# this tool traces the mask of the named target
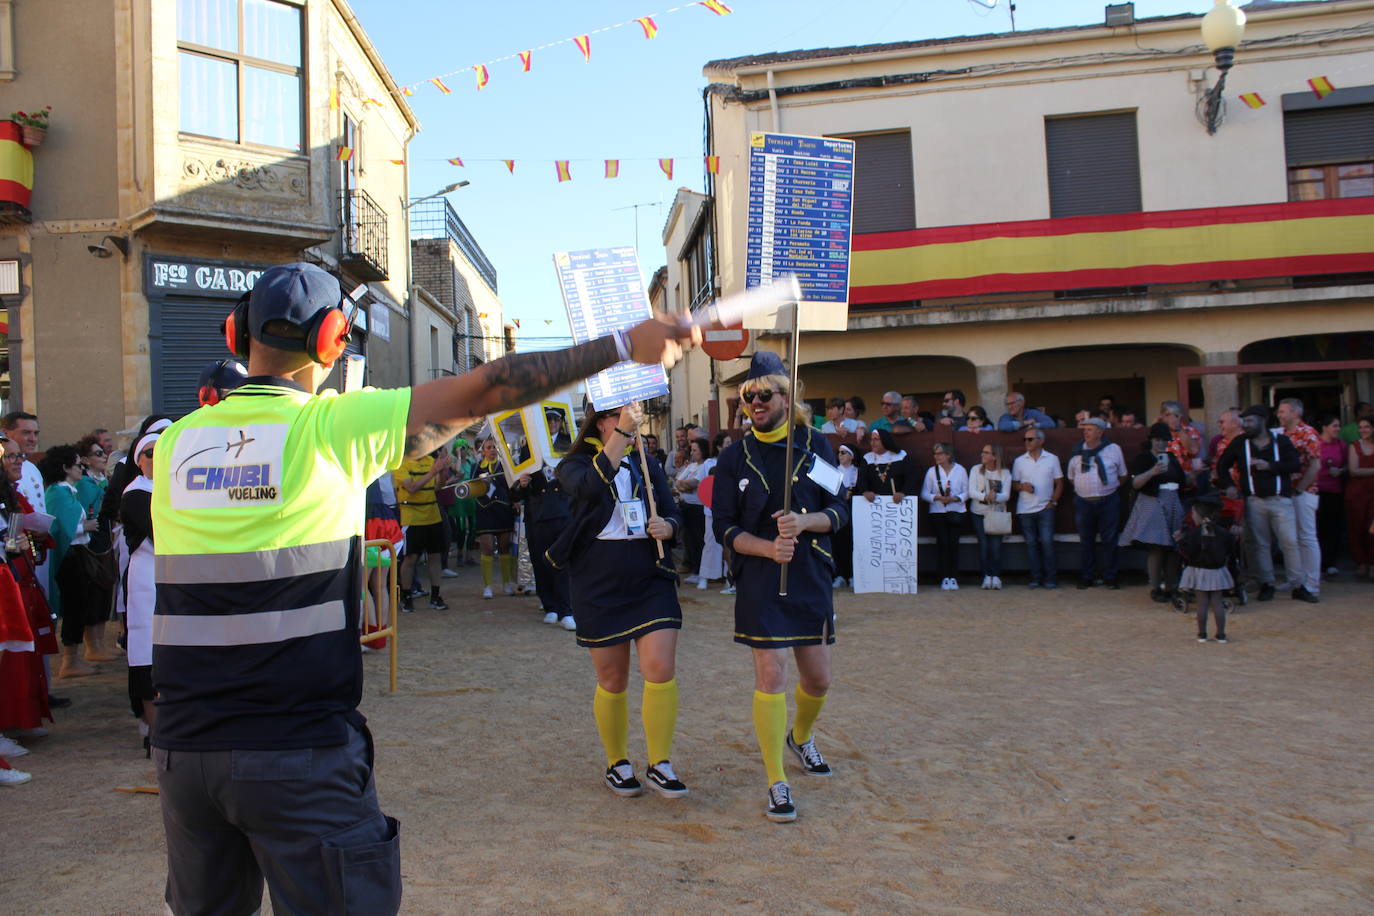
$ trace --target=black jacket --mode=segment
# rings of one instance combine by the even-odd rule
[[[576,562],[603,529],[617,508],[618,498],[614,483],[619,467],[611,462],[602,450],[593,455],[571,454],[560,461],[556,475],[571,512],[571,521],[545,554],[553,568],[560,569]],[[671,523],[676,533],[682,530],[682,522],[666,476],[656,458],[649,456],[647,462],[658,516]],[[644,500],[646,513],[649,507],[643,493],[642,472],[638,453],[627,450],[622,460],[630,463],[634,494]],[[669,552],[666,558],[658,561],[659,567],[667,577],[676,579]]]
[[[1260,448],[1251,444],[1249,452],[1252,458],[1261,458],[1270,463],[1268,469],[1249,471],[1246,456],[1246,444],[1252,442],[1245,435],[1237,436],[1217,461],[1216,473],[1217,478],[1224,481],[1230,480],[1229,472],[1232,467],[1237,468],[1238,486],[1243,496],[1292,496],[1291,476],[1301,470],[1301,460],[1289,437],[1270,433],[1270,445]],[[1251,476],[1255,492],[1251,492]]]

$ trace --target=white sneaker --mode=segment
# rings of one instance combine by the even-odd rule
[[[543,618],[543,623],[548,624],[555,624],[559,622],[559,615],[553,611],[548,611]]]
[[[832,581],[832,589],[838,589],[843,587],[845,583],[844,577],[836,576]]]
[[[486,586],[483,591],[482,596],[485,599],[492,599],[494,595],[492,587]]]
[[[14,769],[0,769],[0,786],[8,786],[19,785],[30,781],[32,777],[30,773]]]
[[[562,617],[560,623],[563,628],[568,631],[576,631],[576,622],[572,615]]]
[[[709,581],[702,577],[698,577],[696,583],[696,588],[699,590],[706,590],[709,585]]]
[[[737,590],[733,585],[727,585],[721,589],[720,594],[725,595],[735,595]]]
[[[446,567],[442,569],[441,577],[446,578],[455,578],[459,576],[459,573]]]
[[[504,587],[504,595],[511,596],[515,594],[515,589],[513,585],[507,582]]]
[[[994,576],[992,579],[992,589],[997,590],[1002,589],[1003,585],[1002,581],[1000,577]]]
[[[689,574],[684,576],[682,580],[683,584],[693,584],[700,580],[699,575]]]
[[[954,591],[959,590],[959,585],[956,579],[952,578],[948,580],[949,582],[949,590]]]
[[[20,757],[28,754],[29,750],[18,743],[7,737],[0,736],[0,757],[9,758]]]
[[[940,586],[941,590],[950,590],[951,582],[950,578],[943,578]]]

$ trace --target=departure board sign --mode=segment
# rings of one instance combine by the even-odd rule
[[[797,277],[802,291],[801,326],[807,330],[846,330],[847,324],[855,145],[852,140],[754,132],[750,137],[748,220],[746,251],[746,288],[770,284],[773,278],[792,273]],[[790,316],[778,314],[777,328],[789,327]]]
[[[653,316],[633,246],[555,253],[554,260],[575,343],[584,343],[620,329],[626,329]],[[667,375],[662,366],[623,362],[588,379],[588,394],[595,410],[608,410],[668,393]]]

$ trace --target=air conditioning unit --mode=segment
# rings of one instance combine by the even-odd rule
[[[1110,27],[1130,26],[1135,22],[1134,11],[1134,2],[1125,2],[1127,3],[1110,4],[1105,7],[1105,24]]]

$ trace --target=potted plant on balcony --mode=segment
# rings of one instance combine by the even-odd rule
[[[51,106],[45,106],[43,109],[31,114],[23,111],[14,111],[9,118],[20,125],[22,143],[27,148],[32,149],[41,145],[49,125]]]

